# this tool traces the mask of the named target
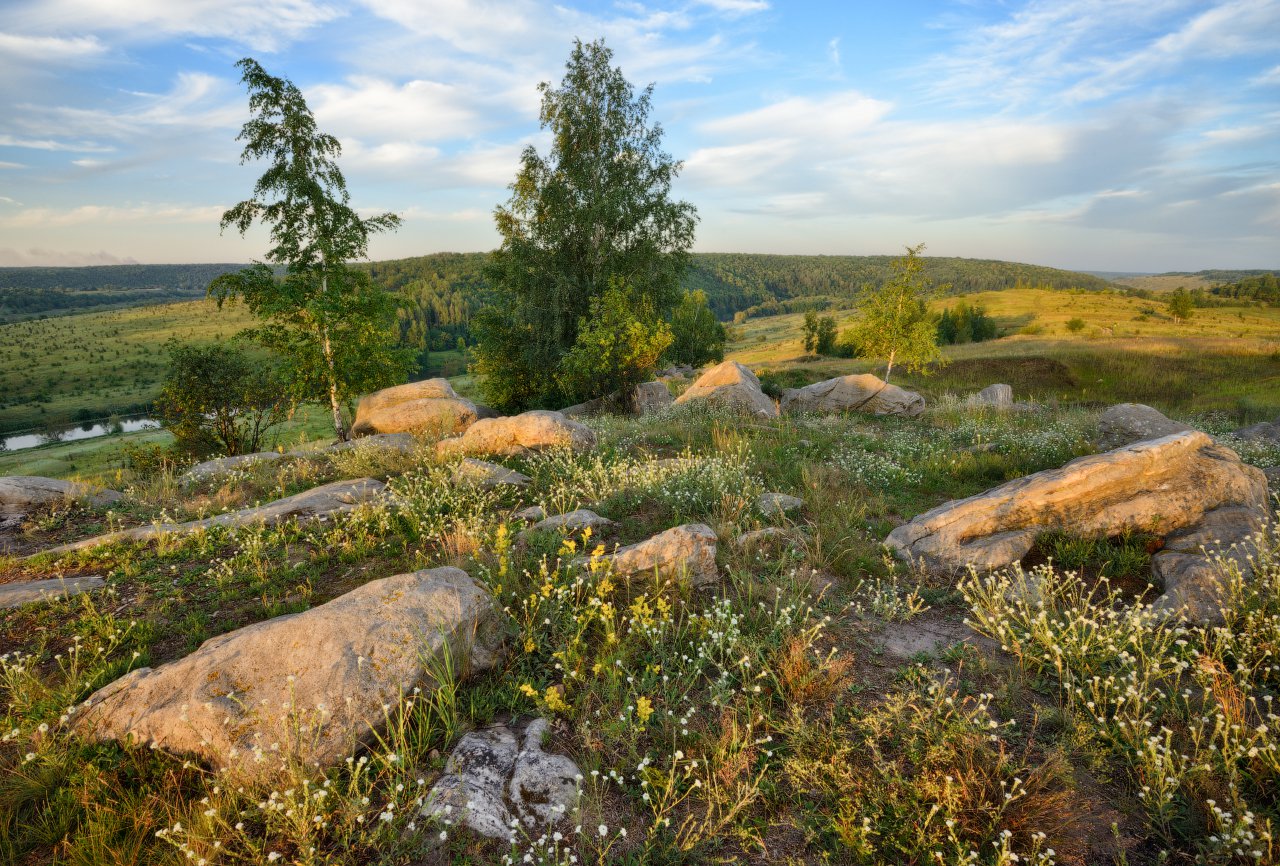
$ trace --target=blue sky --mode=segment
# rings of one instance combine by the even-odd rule
[[[238,131],[248,104],[232,63],[246,54],[301,86],[322,127],[344,142],[342,165],[357,208],[403,214],[402,230],[374,241],[374,259],[495,246],[492,217],[527,143],[546,148],[537,120],[537,82],[560,79],[573,37],[606,38],[626,76],[638,85],[655,82],[655,116],[666,128],[668,149],[686,163],[676,191],[699,208],[698,250],[784,253],[886,254],[923,241],[931,254],[997,258],[1076,268],[1143,271],[1280,266],[1280,0],[1042,0],[1038,2],[784,2],[780,0],[681,0],[668,3],[414,0],[0,0],[0,264],[243,261],[263,254],[264,236],[218,235],[221,210],[247,196],[260,168],[239,165]]]

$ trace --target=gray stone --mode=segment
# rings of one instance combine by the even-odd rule
[[[1164,548],[1152,557],[1153,575],[1163,583],[1165,593],[1154,603],[1157,611],[1203,625],[1222,623],[1223,587],[1224,572],[1234,564],[1243,579],[1252,578],[1252,561],[1257,552],[1257,538],[1266,530],[1266,513],[1247,506],[1225,506],[1208,512],[1195,524],[1164,539]]]
[[[1246,440],[1262,440],[1280,444],[1280,421],[1275,422],[1264,422],[1255,424],[1238,429],[1231,434],[1235,438]]]
[[[490,462],[468,457],[459,462],[453,473],[455,483],[468,483],[487,489],[492,489],[506,486],[523,487],[528,485],[532,479],[518,471]]]
[[[968,400],[970,405],[1004,409],[1011,408],[1014,404],[1012,386],[1005,384],[993,384],[970,396]]]
[[[379,450],[410,455],[418,448],[417,440],[412,433],[383,433],[368,435],[333,444],[324,449],[322,453],[335,454],[350,452],[371,453]]]
[[[489,669],[500,656],[500,629],[490,594],[459,568],[443,567],[375,580],[311,610],[263,621],[208,640],[192,654],[158,668],[139,668],[93,694],[76,717],[78,730],[99,740],[130,740],[174,752],[197,755],[215,767],[260,780],[275,778],[291,760],[324,768],[338,764],[358,746],[371,743],[385,725],[387,708],[417,687],[431,692],[430,669],[448,653],[462,673]]]
[[[614,525],[614,522],[586,509],[578,509],[568,513],[546,517],[530,527],[529,531],[557,531],[566,530],[570,532],[579,532],[589,528],[593,530]]]
[[[84,576],[28,581],[0,585],[0,609],[16,608],[28,604],[70,597],[101,588],[105,585],[104,579],[99,576]]]
[[[275,525],[294,518],[301,520],[322,519],[332,515],[350,511],[362,504],[373,500],[383,493],[385,485],[374,479],[361,479],[332,482],[295,495],[260,506],[217,515],[209,518],[181,523],[153,524],[84,539],[49,549],[36,555],[58,555],[73,551],[122,542],[145,542],[169,533],[185,533],[217,526],[232,527],[256,524]]]
[[[618,392],[561,409],[561,413],[569,418],[591,417],[599,415],[616,414],[646,415],[660,410],[672,404],[674,399],[665,383],[657,380],[637,385],[630,395],[630,399],[624,400]]]
[[[1134,443],[1163,437],[1192,430],[1189,426],[1169,419],[1157,410],[1144,404],[1118,404],[1105,410],[1098,421],[1098,446],[1107,451]]]
[[[759,496],[756,503],[757,510],[766,517],[780,517],[804,507],[804,500],[797,497],[775,492],[766,492]]]
[[[726,361],[707,370],[676,400],[675,404],[686,404],[696,402],[705,402],[768,417],[777,417],[778,409],[773,400],[763,393],[758,379],[750,369],[735,361]]]
[[[99,488],[86,484],[36,476],[0,476],[0,513],[15,514],[24,514],[34,508],[71,500],[83,500],[94,506],[105,506],[121,500],[124,495],[113,490]]]
[[[539,505],[534,505],[522,509],[514,513],[513,517],[518,520],[529,522],[535,522],[543,520],[546,516],[545,509]]]
[[[798,389],[787,389],[779,403],[784,413],[829,413],[860,412],[876,415],[893,415],[913,417],[924,411],[925,402],[922,396],[885,382],[872,374],[861,374],[833,378]]]
[[[577,803],[583,776],[577,765],[566,756],[543,751],[540,745],[548,727],[546,720],[540,718],[532,722],[526,730],[523,749],[517,757],[508,787],[508,797],[526,822],[535,825],[552,824],[569,816]]]
[[[258,452],[248,454],[223,457],[204,461],[189,468],[179,479],[181,484],[188,485],[206,482],[223,475],[261,463],[271,463],[283,459],[286,455],[275,452]]]

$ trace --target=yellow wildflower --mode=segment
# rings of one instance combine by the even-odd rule
[[[636,706],[636,715],[642,727],[646,725],[648,720],[655,711],[649,698],[645,696],[642,696],[637,699]]]

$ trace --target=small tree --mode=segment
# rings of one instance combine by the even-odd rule
[[[579,327],[595,315],[598,301],[618,278],[625,280],[630,293],[654,311],[653,325],[667,318],[681,297],[679,280],[688,263],[697,213],[691,204],[671,198],[671,186],[682,165],[662,149],[663,128],[650,120],[652,86],[638,93],[612,62],[612,52],[601,42],[576,42],[559,87],[541,83],[541,125],[551,133],[551,150],[545,157],[532,146],[525,148],[509,200],[494,212],[502,242],[484,270],[498,297],[472,320],[473,365],[491,406],[506,411],[533,405],[557,405],[568,396],[559,389],[566,381],[584,385],[577,370],[559,369],[578,341]],[[597,397],[613,390],[602,381],[586,391]]]
[[[926,299],[934,289],[923,273],[923,263],[919,256],[926,245],[922,243],[914,247],[907,247],[905,256],[893,261],[891,277],[877,289],[866,285],[859,306],[863,316],[851,329],[852,339],[862,357],[887,359],[884,379],[887,383],[896,362],[910,370],[922,370],[926,364],[941,359],[936,328],[928,315]],[[935,289],[941,292],[950,286],[944,284]]]
[[[337,438],[348,438],[340,406],[353,395],[404,380],[412,364],[412,350],[395,349],[395,304],[391,297],[376,287],[367,273],[349,268],[347,262],[367,257],[369,235],[399,226],[399,216],[387,213],[364,219],[350,205],[344,178],[335,160],[342,148],[335,137],[320,132],[300,90],[287,79],[272,77],[251,57],[237,62],[249,93],[250,117],[237,139],[245,141],[241,162],[266,158],[270,165],[254,186],[253,196],[223,213],[221,229],[234,226],[243,236],[256,221],[269,227],[272,246],[266,256],[267,262],[285,267],[284,279],[277,279],[273,269],[262,263],[215,279],[208,291],[220,303],[242,297],[250,310],[267,324],[250,333],[287,359],[287,376],[297,398],[328,400]]]
[[[818,317],[815,311],[810,310],[805,312],[802,328],[803,340],[803,349],[806,354],[812,354],[816,351],[818,340]]]
[[[672,314],[670,325],[672,341],[665,355],[673,364],[684,364],[696,367],[712,362],[722,361],[727,337],[726,328],[717,319],[709,307],[705,293],[701,289],[686,293]]]
[[[1169,313],[1174,319],[1184,322],[1190,319],[1193,315],[1195,304],[1193,296],[1184,288],[1180,287],[1169,296],[1167,303]]]
[[[837,327],[835,318],[831,316],[818,317],[815,336],[815,349],[818,355],[830,355],[835,353],[837,338]]]
[[[571,400],[585,400],[604,395],[619,394],[625,400],[635,387],[645,380],[672,341],[671,330],[667,324],[657,320],[652,307],[621,281],[616,279],[612,286],[600,297],[592,301],[590,315],[579,322],[577,339],[572,349],[562,359],[557,377],[560,390]]]
[[[220,344],[193,346],[170,341],[170,368],[154,406],[164,427],[172,433],[181,449],[199,455],[214,453],[236,455],[260,451],[269,432],[287,418],[292,408],[274,367],[247,356],[238,346]]]

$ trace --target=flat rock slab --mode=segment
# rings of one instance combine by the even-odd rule
[[[132,741],[177,753],[199,756],[213,766],[260,780],[275,778],[288,760],[324,768],[336,765],[385,727],[384,705],[394,706],[417,685],[430,694],[430,666],[449,652],[460,672],[485,670],[497,662],[500,645],[492,596],[459,568],[444,567],[378,579],[310,610],[267,620],[208,640],[189,656],[157,668],[139,668],[94,693],[76,716],[76,729],[98,740]]]
[[[1100,448],[1108,450],[1125,446],[1137,442],[1155,439],[1192,430],[1189,426],[1170,419],[1157,410],[1147,405],[1126,403],[1109,407],[1099,418],[1097,443]]]
[[[488,489],[492,489],[506,486],[525,487],[532,481],[529,477],[515,470],[490,462],[468,457],[463,459],[454,469],[453,476],[455,483],[467,483]]]
[[[1168,535],[1197,524],[1206,513],[1225,506],[1243,506],[1261,515],[1267,515],[1266,481],[1261,471],[1242,462],[1234,452],[1213,442],[1207,435],[1194,431],[1136,443],[1112,451],[1078,458],[1059,468],[1032,474],[966,499],[946,503],[893,530],[884,543],[901,557],[949,574],[959,573],[971,565],[979,571],[989,571],[1021,559],[1033,548],[1037,534],[1053,529],[1083,536],[1113,536],[1126,529]]]
[[[169,533],[183,533],[220,526],[233,527],[262,523],[272,525],[294,518],[302,520],[315,519],[350,511],[362,504],[373,500],[383,493],[386,485],[374,479],[361,479],[332,482],[292,496],[260,506],[227,513],[200,520],[178,523],[147,525],[80,540],[43,551],[36,555],[58,555],[108,544],[123,542],[145,542]]]
[[[566,513],[543,518],[525,531],[557,531],[566,530],[570,532],[579,532],[589,528],[593,530],[614,525],[614,521],[605,518],[588,509],[580,509]]]
[[[502,725],[464,734],[447,760],[444,774],[430,791],[423,808],[423,814],[455,825],[460,823],[477,834],[490,838],[509,840],[517,835],[515,823],[530,828],[550,825],[568,817],[577,805],[583,776],[577,765],[565,756],[543,751],[540,744],[548,728],[546,720],[536,719],[526,728],[520,746],[515,732]]]
[[[588,450],[596,445],[596,437],[591,429],[559,412],[544,410],[533,410],[514,416],[478,420],[460,436],[442,440],[436,444],[436,454],[441,457],[490,454],[504,456],[518,456],[540,451],[561,448],[577,451]]]
[[[23,514],[34,508],[70,500],[83,500],[95,506],[105,506],[121,500],[124,495],[116,491],[97,488],[81,483],[36,476],[0,476],[0,513]]]
[[[275,452],[257,452],[212,459],[198,463],[188,469],[180,478],[180,483],[187,485],[204,482],[225,474],[260,463],[272,463],[280,460],[288,455]]]
[[[0,609],[16,608],[27,604],[50,601],[73,596],[105,587],[105,581],[102,577],[91,575],[30,581],[0,585]]]
[[[707,370],[674,402],[679,405],[702,402],[723,406],[734,410],[752,413],[768,417],[775,417],[779,414],[776,403],[763,392],[758,378],[750,369],[735,361],[726,361]]]
[[[925,401],[922,396],[885,382],[872,374],[860,374],[833,378],[798,389],[787,389],[780,402],[783,413],[832,413],[859,412],[877,415],[917,416],[925,410]]]

